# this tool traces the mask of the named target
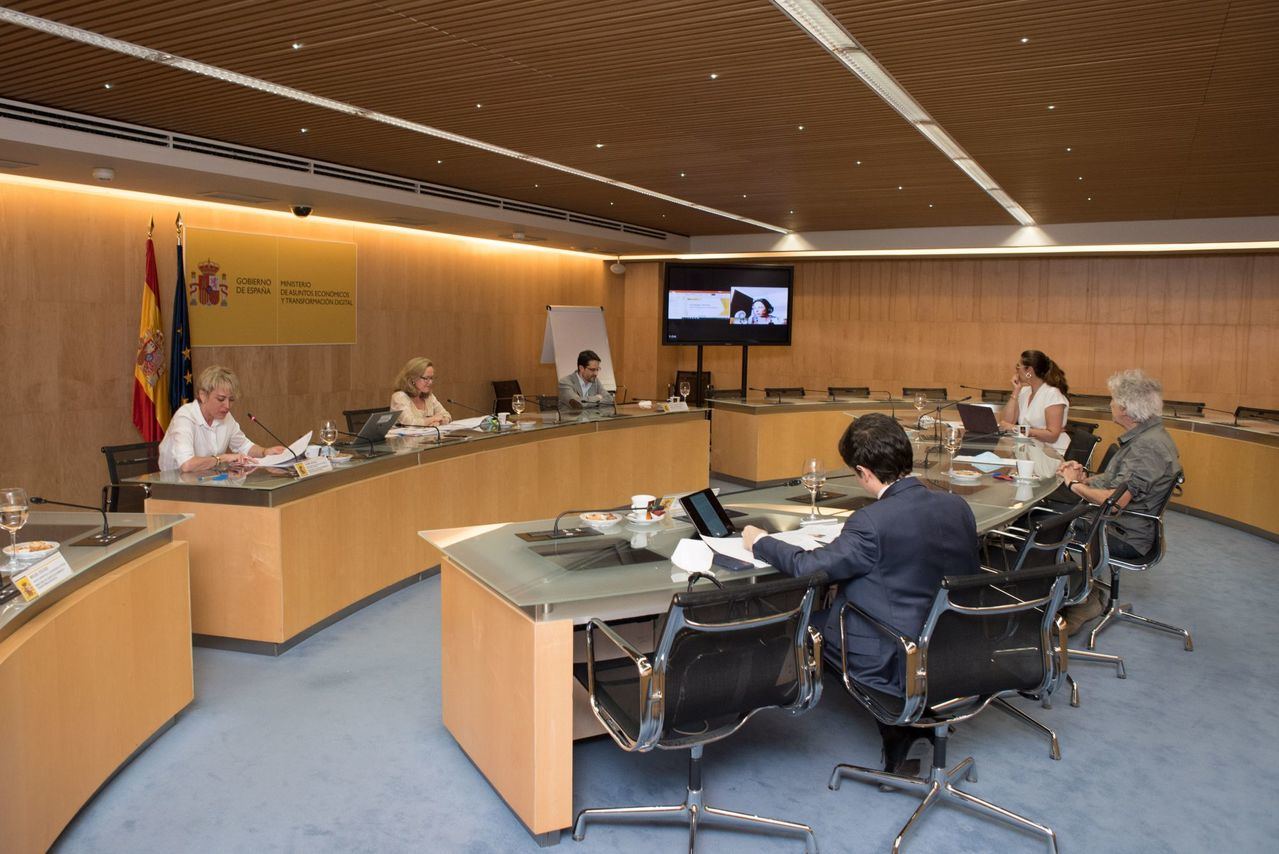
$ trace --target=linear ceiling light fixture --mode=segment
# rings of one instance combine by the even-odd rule
[[[773,4],[781,10],[890,106],[914,126],[1023,226],[1031,226],[1035,224],[1027,212],[1001,189],[993,180],[905,89],[817,0],[772,0]]]
[[[367,109],[254,77],[39,17],[0,6],[0,21],[151,62],[179,69],[250,89],[395,127],[518,160],[710,214],[782,234],[790,233],[790,229],[756,220],[507,148],[387,114]]]

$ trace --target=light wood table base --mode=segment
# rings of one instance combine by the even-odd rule
[[[187,543],[172,541],[113,570],[51,606],[0,643],[0,849],[13,854],[45,852],[79,810],[132,755],[193,700]]]

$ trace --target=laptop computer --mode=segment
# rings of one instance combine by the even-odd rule
[[[970,435],[994,435],[1000,432],[997,418],[994,409],[989,406],[977,404],[957,403],[957,409],[965,430]]]
[[[339,444],[344,447],[369,447],[370,441],[375,445],[385,441],[388,431],[397,424],[400,412],[393,410],[387,410],[380,412],[374,412],[368,417],[355,438],[349,439]]]

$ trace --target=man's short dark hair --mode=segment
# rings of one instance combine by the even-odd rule
[[[577,367],[586,367],[592,361],[600,362],[601,360],[598,354],[591,350],[582,350],[577,357]]]
[[[852,468],[859,466],[870,471],[883,483],[890,483],[910,474],[913,466],[913,455],[911,443],[904,430],[896,420],[882,413],[869,413],[854,420],[845,431],[839,442],[839,453],[846,465]]]

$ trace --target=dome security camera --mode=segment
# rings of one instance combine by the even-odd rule
[[[619,259],[609,266],[611,272],[617,275],[621,275],[625,273],[627,269],[624,263]]]
[[[312,213],[313,209],[311,206],[298,204],[299,205],[292,205],[290,209],[294,215],[300,218],[308,217]]]

